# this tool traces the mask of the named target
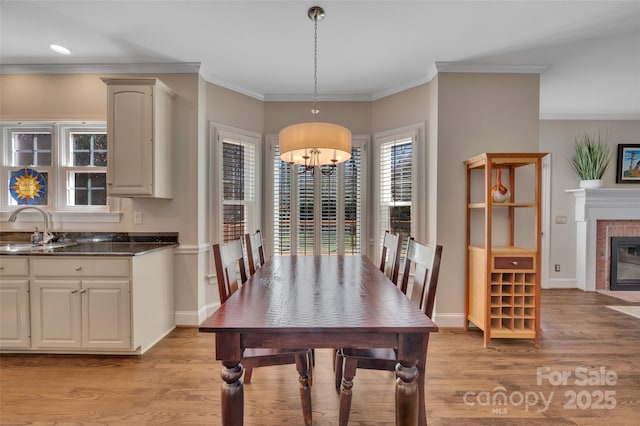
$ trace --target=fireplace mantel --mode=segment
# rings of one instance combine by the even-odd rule
[[[597,220],[640,220],[640,188],[594,188],[592,189],[573,189],[565,191],[573,194],[575,198],[575,219],[577,227],[576,238],[576,278],[578,287],[586,291],[596,291],[596,250]]]

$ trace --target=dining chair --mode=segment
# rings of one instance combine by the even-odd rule
[[[404,264],[401,288],[405,288],[407,297],[427,315],[431,318],[433,311],[442,251],[442,245],[427,245],[416,242],[412,237],[409,241]],[[357,349],[344,348],[338,350],[335,361],[336,389],[340,394],[339,425],[347,425],[351,405],[353,381],[357,368],[379,370],[394,371],[398,362],[396,349],[389,348]],[[418,382],[421,398],[423,398],[425,376],[423,371],[419,371]],[[409,280],[413,270],[413,280]]]
[[[242,239],[225,244],[213,244],[213,254],[220,299],[221,305],[248,280],[247,276],[242,244]],[[244,384],[251,384],[253,369],[257,367],[293,364],[301,362],[309,366],[309,383],[313,382],[311,369],[312,361],[311,349],[289,349],[251,348],[246,348],[243,353],[242,362],[244,369]],[[237,270],[240,276],[240,282],[238,280]]]
[[[381,255],[380,270],[395,284],[397,284],[399,271],[401,247],[402,243],[402,235],[398,234],[394,234],[389,231],[385,231]]]
[[[247,254],[250,275],[253,275],[257,269],[264,265],[265,261],[264,249],[262,235],[260,230],[257,230],[254,234],[245,233],[245,242]]]

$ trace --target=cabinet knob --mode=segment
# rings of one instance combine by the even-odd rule
[[[83,267],[79,266],[75,268],[75,271],[80,271],[83,269],[81,268]]]
[[[6,267],[2,266],[1,265],[0,270],[4,270],[5,268]]]
[[[87,290],[85,289],[83,289],[79,292],[82,294],[86,293]]]
[[[513,261],[510,263],[514,266],[518,266],[518,261]]]
[[[71,293],[74,294],[78,293],[78,290],[72,290]]]

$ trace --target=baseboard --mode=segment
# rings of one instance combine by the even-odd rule
[[[459,328],[464,327],[465,321],[465,317],[464,313],[444,313],[440,314],[436,312],[433,318],[434,322],[440,327],[445,328]]]
[[[578,288],[577,281],[575,278],[570,278],[566,279],[548,279],[548,285],[541,288],[548,289],[569,289]]]
[[[175,322],[176,326],[197,326],[209,316],[218,309],[219,303],[217,302],[206,305],[202,307],[197,311],[175,311]]]

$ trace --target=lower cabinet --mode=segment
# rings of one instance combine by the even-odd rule
[[[131,349],[130,292],[130,283],[129,279],[111,280],[34,280],[32,288],[32,348],[76,348],[99,349]]]
[[[30,334],[30,324],[29,319],[30,313],[29,288],[29,270],[27,258],[15,258],[1,257],[0,262],[0,348],[27,348],[31,347]]]
[[[0,256],[0,349],[4,352],[18,352],[33,351],[55,353],[84,353],[135,354],[143,353],[175,328],[175,314],[173,298],[173,249],[165,249],[137,256]]]

